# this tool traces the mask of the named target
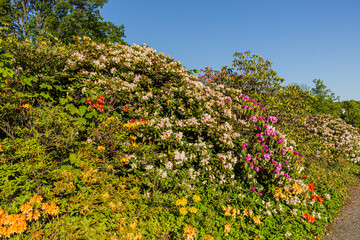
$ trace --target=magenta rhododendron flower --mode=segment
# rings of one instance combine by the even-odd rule
[[[254,191],[256,190],[255,187],[252,187],[251,190]]]
[[[264,155],[264,159],[266,160],[270,160],[271,157],[269,153],[268,153]]]
[[[274,133],[273,129],[270,128],[265,130],[265,134],[271,137],[274,137],[275,135],[275,131]]]
[[[251,118],[249,119],[251,123],[255,123],[257,120],[258,119],[254,116],[251,116],[253,117],[249,117]]]
[[[260,116],[259,119],[259,121],[265,121],[267,119],[263,116]]]
[[[259,167],[255,167],[255,171],[258,172],[259,172],[260,168],[259,170]]]
[[[248,162],[250,162],[251,158],[251,156],[252,155],[248,154],[247,153],[245,161],[246,160]]]
[[[277,118],[273,116],[270,116],[269,115],[268,120],[273,123],[277,123],[278,119]]]

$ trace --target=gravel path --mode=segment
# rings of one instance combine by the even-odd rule
[[[327,227],[327,231],[325,236],[320,240],[360,240],[360,185],[352,188],[349,192],[348,197],[345,202],[345,205],[342,207],[339,215],[331,225]]]

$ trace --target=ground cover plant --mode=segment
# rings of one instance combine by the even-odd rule
[[[99,44],[86,37],[75,39],[73,45],[50,45],[47,41],[21,42],[8,40],[7,47],[11,60],[7,67],[14,74],[1,77],[1,99],[0,180],[1,186],[0,233],[2,238],[32,239],[312,239],[323,234],[322,230],[334,217],[348,186],[358,172],[358,146],[351,128],[343,122],[321,115],[308,115],[303,107],[292,108],[288,96],[296,95],[303,105],[310,96],[296,88],[278,86],[281,81],[265,62],[264,68],[276,85],[270,97],[262,90],[257,91],[263,102],[250,97],[247,91],[232,83],[235,78],[240,84],[254,81],[253,72],[242,81],[226,70],[212,73],[209,67],[202,76],[194,76],[177,61],[144,45],[125,46],[115,43]],[[344,135],[344,144],[336,146],[326,143]],[[318,178],[319,172],[325,172],[325,178]],[[301,113],[302,117],[295,121],[291,120]],[[341,160],[342,166],[332,163]],[[346,149],[350,140],[352,149]],[[334,157],[328,160],[327,154]]]

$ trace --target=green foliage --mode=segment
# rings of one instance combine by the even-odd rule
[[[297,87],[291,86],[284,87],[278,86],[280,80],[271,74],[270,65],[254,56],[263,67],[264,76],[255,78],[256,70],[245,71],[249,79],[258,79],[259,83],[251,82],[258,90],[257,94],[267,101],[261,104],[229,83],[242,84],[228,68],[220,72],[209,72],[203,76],[194,77],[176,61],[144,45],[123,46],[116,43],[99,44],[86,37],[75,39],[75,43],[66,50],[63,46],[39,42],[19,43],[8,41],[7,50],[12,46],[14,75],[2,81],[1,110],[0,158],[1,210],[10,214],[29,215],[24,206],[33,194],[41,195],[45,202],[54,202],[59,209],[52,215],[26,222],[26,232],[13,232],[10,236],[27,238],[92,239],[272,239],[311,239],[322,234],[322,229],[335,215],[346,189],[359,169],[357,152],[352,152],[345,146],[356,145],[355,134],[348,143],[349,126],[327,116],[309,116],[307,103],[313,96]],[[42,61],[37,55],[43,56],[49,63],[46,69]],[[333,146],[333,141],[338,137],[343,139]],[[327,136],[327,127],[334,131]],[[269,79],[263,83],[260,79]],[[265,94],[268,88],[271,94]]]
[[[351,101],[345,101],[341,102],[342,113],[340,114],[341,118],[345,120],[345,122],[352,125],[356,128],[357,128],[360,133],[360,103],[353,100],[349,100]]]
[[[241,78],[240,79],[237,88],[242,89],[244,93],[249,94],[264,94],[271,95],[277,91],[281,85],[284,79],[278,76],[275,70],[271,68],[272,64],[269,60],[265,60],[260,56],[256,54],[251,55],[250,51],[247,51],[243,53],[235,52],[234,55],[235,59],[233,61],[233,65],[240,73]]]
[[[102,7],[108,0],[77,0],[73,1],[65,0],[51,0],[47,1],[33,0],[1,0],[0,5],[0,21],[10,25],[10,33],[18,37],[23,40],[32,40],[40,38],[49,40],[49,36],[55,40],[60,40],[66,43],[73,42],[73,36],[90,36],[98,42],[106,42],[111,41],[125,44],[124,39],[124,25],[117,26],[110,22],[103,21],[98,9]]]
[[[339,101],[339,97],[335,97],[335,93],[334,93],[324,85],[323,81],[319,79],[314,79],[313,82],[316,86],[310,90],[314,95],[317,98],[313,102],[312,104],[314,113],[316,113],[331,114],[335,116],[339,116],[340,112],[340,104],[339,104],[334,101]]]
[[[8,77],[12,77],[14,73],[13,72],[11,69],[11,62],[12,54],[5,52],[4,43],[4,42],[7,38],[7,36],[3,33],[8,29],[5,27],[0,27],[0,79],[3,79]]]

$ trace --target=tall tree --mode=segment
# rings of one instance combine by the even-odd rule
[[[315,97],[315,101],[312,103],[314,112],[317,113],[331,114],[337,116],[339,115],[340,111],[340,102],[339,104],[340,99],[337,95],[336,97],[334,93],[324,85],[323,81],[319,79],[314,79],[313,82],[315,85],[315,87],[311,89],[311,91]]]
[[[125,43],[123,38],[125,38],[123,25],[119,26],[114,25],[112,22],[104,21],[100,14],[99,9],[109,0],[0,0],[0,17],[1,25],[9,25],[10,33],[17,36],[22,39],[27,40],[32,40],[40,36],[45,36],[49,34],[65,42],[72,42],[74,36],[88,36],[98,42],[105,42],[110,41],[114,42]]]

